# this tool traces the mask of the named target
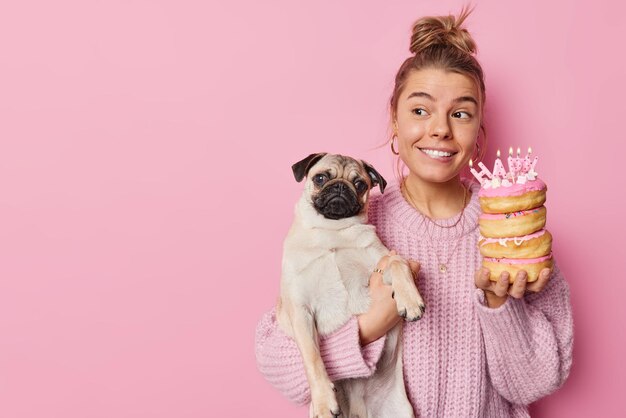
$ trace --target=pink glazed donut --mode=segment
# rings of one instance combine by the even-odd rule
[[[540,207],[545,203],[547,187],[543,180],[537,179],[521,184],[514,184],[506,187],[486,188],[481,188],[479,192],[479,199],[482,211],[485,213],[506,213],[517,212]]]

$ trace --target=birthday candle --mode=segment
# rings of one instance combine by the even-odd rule
[[[481,172],[479,173],[483,173],[490,179],[494,178],[493,177],[493,175],[488,169],[482,162],[479,162],[478,165],[481,169]]]
[[[498,150],[497,153],[497,157],[495,161],[493,172],[493,176],[501,179],[505,178],[507,174],[502,163],[500,159],[500,150]]]
[[[531,165],[530,168],[529,172],[536,174],[538,174],[535,171],[535,167],[538,161],[538,156],[535,156]]]
[[[521,151],[519,147],[517,149],[517,156],[514,160],[515,168],[515,173],[517,177],[520,174],[522,174],[523,164],[522,158],[520,157]]]
[[[527,155],[524,158],[522,168],[522,174],[526,174],[529,172],[530,168],[531,161],[530,160],[530,156],[532,152],[532,150],[529,146]]]
[[[470,171],[479,182],[482,185],[483,182],[482,173],[483,172],[479,173],[473,168],[473,163],[471,158],[469,161]]]

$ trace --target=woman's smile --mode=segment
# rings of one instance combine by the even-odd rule
[[[453,160],[453,156],[457,154],[457,152],[451,149],[447,148],[437,148],[431,147],[425,148],[415,147],[420,151],[432,159],[441,162],[449,162]]]

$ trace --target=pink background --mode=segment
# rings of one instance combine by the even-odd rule
[[[263,313],[274,304],[278,292],[282,243],[301,187],[292,177],[290,165],[313,151],[343,152],[369,160],[391,181],[394,176],[388,147],[376,148],[386,140],[387,103],[397,68],[407,55],[411,23],[422,14],[457,13],[464,1],[231,1],[33,1],[3,1],[0,14],[0,417],[10,418],[307,416],[305,408],[293,406],[265,381],[256,369],[253,345],[255,325]],[[626,364],[624,250],[625,83],[623,4],[618,1],[480,1],[467,23],[479,46],[479,57],[486,71],[490,166],[497,147],[531,146],[540,157],[539,172],[550,186],[548,227],[555,236],[554,250],[571,287],[575,318],[575,356],[570,378],[559,392],[532,406],[533,417],[626,417]]]

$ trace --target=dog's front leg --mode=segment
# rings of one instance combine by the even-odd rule
[[[311,407],[310,409],[311,417],[318,418],[331,418],[339,416],[341,412],[335,395],[334,386],[329,378],[319,351],[318,337],[314,319],[312,314],[306,307],[300,306],[291,306],[289,312],[293,329],[295,342],[300,350],[311,393]]]
[[[384,272],[383,277],[384,283],[391,285],[393,290],[393,297],[395,298],[399,315],[409,321],[415,321],[421,318],[425,310],[425,306],[422,298],[418,291],[408,262],[399,256],[395,255],[390,257],[387,267]]]

